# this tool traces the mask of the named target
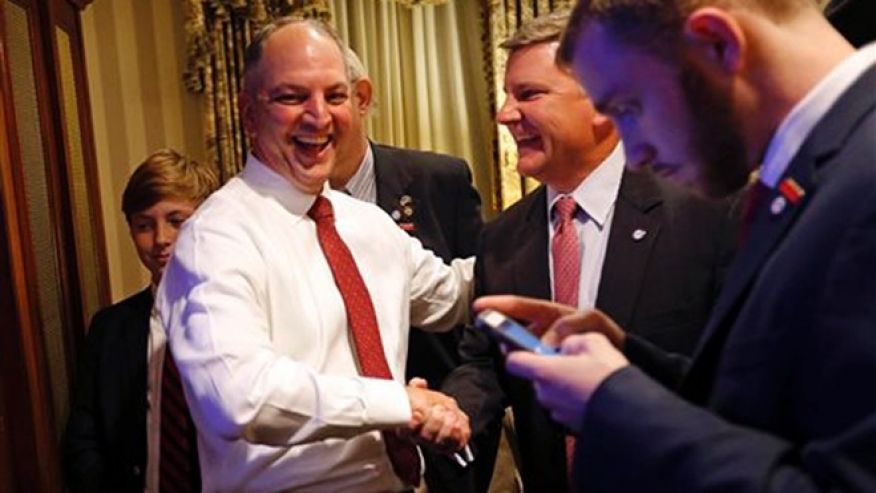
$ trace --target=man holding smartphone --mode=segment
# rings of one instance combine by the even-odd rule
[[[555,54],[568,14],[557,13],[532,20],[502,45],[510,51],[505,76],[506,101],[498,113],[498,121],[509,129],[518,146],[518,172],[542,181],[543,185],[485,226],[475,268],[476,295],[515,293],[583,308],[596,306],[620,320],[635,333],[667,350],[690,353],[721,285],[723,271],[732,256],[736,239],[734,223],[725,204],[711,202],[681,190],[650,171],[625,171],[625,150],[611,121],[598,112],[567,66],[555,65]],[[537,402],[530,382],[507,375],[498,346],[481,332],[467,329],[460,347],[464,363],[447,378],[441,390],[457,399],[461,408],[470,416],[475,439],[500,420],[508,404],[513,408],[522,478],[526,491],[567,491],[567,461],[572,449],[564,428],[556,424]],[[489,469],[495,449],[477,441],[476,465]]]

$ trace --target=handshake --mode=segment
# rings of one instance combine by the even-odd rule
[[[408,438],[420,445],[431,448],[454,458],[459,465],[464,467],[474,459],[468,445],[471,434],[469,418],[458,406],[456,400],[442,393],[428,389],[426,380],[419,378],[413,378],[406,388],[411,405],[412,415],[409,425],[405,428],[401,428],[398,432],[400,436]]]

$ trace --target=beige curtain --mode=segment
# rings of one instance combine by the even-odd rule
[[[488,39],[486,47],[490,65],[489,77],[491,106],[494,114],[504,101],[503,76],[507,59],[507,52],[498,46],[523,23],[535,17],[564,8],[571,8],[574,0],[487,0]],[[497,194],[504,210],[538,185],[536,181],[522,177],[516,170],[517,157],[515,144],[509,132],[504,127],[497,125],[496,130],[498,135],[497,152]]]
[[[436,151],[463,157],[471,164],[476,184],[481,192],[486,213],[490,216],[501,204],[494,195],[494,127],[490,109],[483,44],[484,31],[482,2],[467,0],[395,0],[332,0],[332,20],[339,33],[360,56],[374,82],[377,105],[369,122],[369,135],[374,140],[392,145]]]

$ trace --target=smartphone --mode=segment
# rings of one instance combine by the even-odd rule
[[[555,355],[560,353],[557,348],[544,344],[533,334],[524,327],[512,319],[501,313],[491,309],[487,309],[478,314],[475,320],[475,326],[512,350],[525,350],[544,355]]]

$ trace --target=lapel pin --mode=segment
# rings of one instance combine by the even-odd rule
[[[792,178],[787,178],[779,184],[778,189],[782,196],[793,205],[797,205],[805,195],[805,190]]]
[[[772,202],[770,206],[770,210],[773,216],[778,215],[782,213],[787,204],[787,201],[784,196],[777,196]]]
[[[411,196],[407,195],[402,195],[399,200],[399,204],[402,206],[406,206],[410,204],[411,204],[412,200]]]
[[[401,212],[397,210],[393,210],[391,213],[391,216],[393,220],[398,221],[401,219]]]
[[[647,233],[648,232],[643,229],[637,229],[633,231],[632,235],[632,239],[635,241],[639,241],[643,239],[647,234]]]

